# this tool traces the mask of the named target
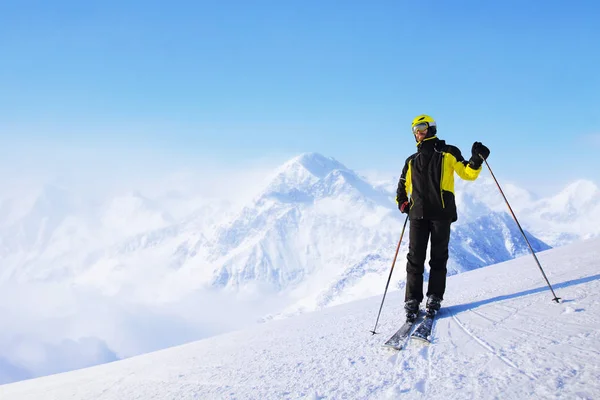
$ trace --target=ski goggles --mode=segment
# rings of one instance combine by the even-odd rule
[[[426,131],[429,127],[429,125],[427,122],[423,122],[413,126],[412,128],[413,134],[415,134],[419,132],[422,133]]]

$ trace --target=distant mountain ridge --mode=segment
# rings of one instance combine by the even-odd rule
[[[290,310],[308,310],[380,292],[382,280],[389,269],[404,217],[397,209],[392,191],[379,184],[375,186],[366,179],[336,160],[316,153],[305,153],[293,158],[275,170],[258,195],[236,212],[223,202],[204,202],[185,218],[175,220],[160,202],[135,192],[110,201],[85,214],[85,203],[70,197],[67,191],[47,189],[30,211],[8,226],[0,225],[0,280],[58,280],[93,286],[108,294],[119,292],[124,287],[130,287],[134,294],[138,288],[150,302],[178,298],[197,289],[236,293],[258,287],[260,292],[285,295]],[[507,260],[529,252],[494,184],[483,174],[476,182],[457,181],[458,222],[453,227],[448,273],[454,274]],[[515,199],[514,205],[537,251],[578,239],[597,236],[600,211],[598,188],[591,182],[577,181],[551,199],[537,199],[522,189],[506,184],[506,192]],[[407,240],[407,234],[401,249],[395,287],[402,287]],[[62,204],[58,208],[38,206],[42,200],[46,204]]]

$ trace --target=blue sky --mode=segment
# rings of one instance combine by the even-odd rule
[[[354,169],[400,172],[404,159],[415,149],[409,123],[417,114],[428,113],[438,121],[440,137],[460,147],[467,156],[474,139],[491,147],[490,163],[498,177],[544,192],[555,190],[578,177],[600,181],[600,78],[600,29],[597,22],[600,6],[596,1],[417,1],[106,1],[98,2],[64,1],[7,1],[0,3],[0,157],[34,162],[41,153],[67,154],[112,151],[113,157],[133,160],[159,154],[161,162],[186,165],[210,159],[226,165],[242,167],[255,159],[281,159],[312,150],[337,159]]]

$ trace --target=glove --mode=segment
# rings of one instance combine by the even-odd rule
[[[474,142],[472,149],[472,156],[468,164],[474,169],[478,169],[482,166],[483,161],[489,157],[490,151],[487,147],[480,142]]]
[[[405,202],[399,203],[399,209],[402,213],[409,214],[410,208],[410,203],[407,201],[403,201]]]
[[[479,158],[483,157],[484,160],[488,158],[490,153],[490,150],[484,145],[480,142],[474,142],[473,146],[472,147],[472,157],[475,158]]]

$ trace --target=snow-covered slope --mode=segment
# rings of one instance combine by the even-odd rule
[[[403,398],[454,399],[476,398],[481,399],[566,398],[591,399],[600,398],[600,303],[596,295],[600,289],[600,238],[542,252],[539,257],[562,303],[556,305],[531,257],[527,256],[493,266],[450,277],[444,307],[434,328],[433,344],[427,345],[413,341],[401,353],[384,348],[380,345],[400,326],[402,317],[402,292],[393,292],[387,297],[377,335],[370,335],[381,300],[379,296],[279,321],[273,321],[245,330],[214,337],[190,344],[88,369],[0,386],[0,396],[3,400],[52,399],[81,399],[116,400],[162,398],[192,399],[203,398],[269,399],[292,398],[333,399],[344,398],[389,399]]]

